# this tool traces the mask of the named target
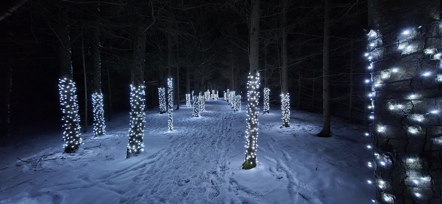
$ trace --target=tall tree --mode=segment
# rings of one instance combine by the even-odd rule
[[[132,68],[130,101],[131,105],[130,116],[129,142],[127,148],[127,158],[137,155],[144,151],[144,141],[145,111],[145,86],[144,77],[145,59],[146,37],[146,22],[143,16],[143,9],[138,5],[133,5],[133,15],[135,16],[136,22],[134,26],[133,39],[133,44],[134,48],[133,55],[133,61]]]
[[[256,163],[257,157],[256,153],[257,149],[258,129],[258,110],[259,92],[258,92],[260,80],[259,77],[259,42],[260,20],[260,0],[251,0],[251,11],[249,27],[249,37],[250,41],[249,56],[249,65],[250,63],[249,77],[247,85],[247,112],[248,116],[246,122],[247,122],[246,139],[246,151],[245,160],[242,167],[244,169],[250,169],[256,167]]]
[[[441,115],[442,109],[440,98],[442,94],[440,74],[440,52],[442,32],[440,28],[441,16],[441,1],[423,0],[419,1],[409,0],[391,1],[369,0],[369,23],[372,30],[367,34],[369,42],[367,46],[371,83],[371,91],[372,125],[374,164],[369,165],[375,167],[376,200],[380,203],[442,203],[442,139],[441,135],[442,125]]]
[[[57,27],[56,25],[58,41],[57,45],[59,54],[60,70],[59,89],[61,110],[63,115],[62,117],[64,132],[63,131],[64,147],[64,152],[69,153],[73,153],[77,151],[81,143],[80,122],[78,103],[76,89],[76,85],[73,80],[73,70],[71,56],[71,47],[69,35],[69,19],[68,15],[69,11],[67,3],[61,2],[60,1],[58,11],[59,17],[57,20]]]
[[[101,53],[100,32],[100,23],[99,19],[100,7],[99,3],[96,7],[97,16],[94,22],[92,30],[93,30],[92,39],[92,52],[93,74],[93,90],[92,97],[93,113],[93,117],[94,135],[96,136],[105,135],[105,128],[104,105],[103,92],[102,94],[101,84],[102,80],[101,79],[102,76],[101,71],[101,56],[100,51]]]
[[[281,52],[282,56],[281,57],[282,61],[281,74],[281,106],[283,123],[282,127],[288,127],[290,126],[289,122],[290,116],[290,96],[288,90],[288,82],[287,61],[288,63],[287,54],[287,12],[289,5],[289,0],[282,0],[282,41]]]
[[[319,134],[318,132],[318,137],[331,137],[330,111],[330,99],[329,76],[329,55],[330,33],[330,24],[329,15],[330,11],[329,0],[324,0],[324,20],[323,43],[323,71],[322,69],[323,77],[323,128]]]

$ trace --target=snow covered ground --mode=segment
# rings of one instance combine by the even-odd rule
[[[250,170],[242,170],[241,165],[244,159],[246,116],[245,107],[239,112],[234,112],[224,100],[206,101],[206,111],[198,118],[191,117],[192,109],[181,106],[180,110],[174,112],[174,131],[167,132],[167,114],[160,114],[156,111],[148,111],[146,115],[145,144],[145,152],[139,156],[125,159],[129,120],[128,113],[120,116],[107,124],[108,128],[106,137],[93,138],[91,131],[82,135],[84,142],[77,154],[63,154],[61,128],[53,125],[53,130],[49,129],[23,130],[21,134],[31,134],[15,144],[0,148],[0,203],[45,203],[104,203],[244,203],[340,203],[370,203],[374,195],[374,187],[367,184],[367,179],[373,179],[373,173],[366,165],[372,154],[364,147],[369,141],[364,136],[365,127],[349,124],[333,118],[333,138],[320,138],[313,136],[319,132],[322,122],[321,115],[297,111],[292,111],[290,128],[281,128],[280,110],[272,109],[270,114],[259,115],[258,162],[257,168]]]

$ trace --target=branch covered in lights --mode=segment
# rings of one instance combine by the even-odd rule
[[[78,104],[76,92],[76,87],[75,83],[71,79],[65,78],[61,78],[58,85],[59,89],[59,95],[60,93],[59,99],[61,107],[62,115],[63,128],[64,152],[67,153],[73,153],[77,151],[82,141],[80,129],[80,118],[78,113],[79,109]]]
[[[131,84],[130,86],[131,90],[130,95],[130,104],[131,108],[130,115],[129,141],[127,147],[127,158],[137,155],[144,151],[144,145],[143,140],[144,136],[145,116],[145,87],[144,83],[138,86]]]

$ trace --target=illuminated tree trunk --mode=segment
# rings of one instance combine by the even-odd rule
[[[93,73],[93,91],[92,96],[93,116],[93,120],[94,136],[99,136],[105,134],[105,127],[104,106],[104,102],[103,95],[101,87],[101,58],[100,53],[101,49],[100,38],[100,25],[98,19],[97,19],[93,29],[92,42],[92,51]],[[97,11],[99,12],[99,7],[97,7]]]
[[[290,98],[288,90],[288,84],[287,61],[287,12],[289,4],[289,0],[282,0],[282,44],[281,49],[282,58],[281,56],[282,61],[281,74],[281,103],[282,119],[283,123],[282,126],[284,127],[288,127],[290,126],[289,122],[290,118]]]
[[[330,31],[329,12],[330,8],[329,7],[329,0],[325,0],[324,11],[324,22],[323,45],[323,128],[319,134],[318,132],[318,137],[331,137],[330,123],[330,100],[329,77],[329,45]]]
[[[260,14],[259,16],[260,8],[259,6],[260,2],[259,0],[252,0],[251,5],[252,9],[249,27],[250,49],[249,54],[249,59],[250,69],[248,81],[247,86],[247,112],[248,116],[246,122],[247,122],[246,139],[246,151],[245,160],[242,167],[244,169],[250,169],[256,167],[257,161],[257,157],[256,153],[258,145],[257,146],[258,132],[258,108],[259,94],[258,90],[259,86],[259,42],[260,20]]]
[[[367,57],[370,63],[368,67],[371,80],[370,104],[372,123],[373,148],[375,159],[369,166],[375,167],[376,200],[381,203],[442,203],[442,122],[441,118],[442,110],[441,100],[442,92],[442,77],[440,69],[441,45],[442,30],[440,26],[440,1],[428,0],[415,1],[407,0],[393,2],[389,1],[371,0],[369,4],[369,13],[371,30],[368,34]]]
[[[134,34],[134,50],[133,59],[132,76],[132,80],[130,98],[131,108],[130,115],[130,119],[129,140],[127,148],[127,158],[137,155],[144,151],[144,145],[143,138],[144,140],[145,112],[145,92],[144,75],[145,59],[145,55],[146,33],[142,31],[144,31],[144,24],[140,19],[136,26]],[[139,9],[135,9],[137,15],[141,15]]]
[[[63,129],[64,151],[66,153],[73,153],[77,151],[81,143],[80,122],[78,103],[75,83],[73,81],[73,71],[71,57],[71,51],[69,34],[68,9],[66,5],[62,5],[60,9],[60,13],[58,21],[57,33],[58,39],[57,45],[59,54],[60,69],[61,75],[59,81],[59,86],[60,102],[62,114]]]

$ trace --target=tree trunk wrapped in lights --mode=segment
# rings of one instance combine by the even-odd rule
[[[201,95],[199,97],[200,108],[200,112],[204,112],[205,110],[205,97]]]
[[[168,131],[172,131],[173,129],[173,80],[172,78],[168,78],[167,80],[168,88],[168,122]]]
[[[142,84],[138,86],[131,84],[130,103],[131,107],[130,118],[129,141],[127,147],[127,158],[133,155],[137,155],[144,151],[144,145],[143,140],[144,136],[145,116],[145,86],[146,85]]]
[[[191,107],[190,98],[190,94],[186,94],[186,107],[190,108]]]
[[[424,0],[421,1],[403,1],[399,4],[395,2],[381,1],[371,1],[369,5],[370,23],[373,29],[368,34],[368,43],[366,56],[369,62],[370,79],[365,81],[372,87],[369,95],[371,103],[369,107],[371,112],[369,116],[372,120],[371,131],[373,137],[373,145],[366,146],[373,150],[374,161],[368,163],[370,167],[375,167],[375,181],[368,181],[374,184],[377,190],[375,202],[382,203],[442,203],[442,151],[441,88],[442,73],[440,67],[442,53],[440,49],[442,46],[441,42],[442,32],[440,18],[440,1]],[[394,8],[396,12],[389,12]]]
[[[211,96],[210,98],[210,92],[208,89],[204,94],[205,100],[210,100]]]
[[[68,12],[68,8],[64,3],[60,3],[61,6],[59,15],[60,19],[56,28],[58,29],[57,35],[59,40],[57,45],[59,54],[61,77],[58,84],[59,90],[59,101],[61,106],[63,127],[64,153],[75,153],[78,149],[82,141],[81,137],[80,126],[79,108],[77,99],[76,86],[72,79],[73,77],[73,70],[71,56],[71,50],[69,34]]]
[[[93,126],[94,130],[94,135],[97,136],[103,135],[107,132],[105,132],[105,128],[104,107],[103,93],[101,92],[96,92],[92,94],[93,116],[94,122]]]
[[[256,72],[256,75],[249,74],[247,85],[247,102],[248,100],[247,109],[247,117],[246,122],[247,120],[246,141],[246,146],[245,144],[246,152],[246,156],[245,161],[243,165],[243,169],[247,169],[254,168],[256,165],[257,161],[256,157],[258,133],[258,116],[259,110],[258,106],[259,100],[259,90],[258,92],[260,82],[259,79],[259,72]]]
[[[241,95],[236,95],[234,98],[234,112],[242,110],[241,109]]]
[[[230,104],[232,109],[234,109],[235,97],[235,91],[231,91],[229,95],[229,104]]]
[[[93,106],[93,124],[94,136],[99,136],[105,134],[105,128],[104,105],[103,94],[101,88],[101,58],[100,51],[101,53],[100,34],[99,20],[97,17],[93,30],[92,46],[93,76],[94,74],[93,81],[92,106]],[[100,11],[98,4],[96,12]]]
[[[224,97],[227,102],[230,103],[229,100],[230,91],[228,88],[227,91],[225,93]]]
[[[197,96],[193,96],[193,111],[192,116],[195,117],[199,117],[200,115],[200,104],[199,97]]]
[[[281,125],[284,127],[288,127],[291,125],[289,124],[290,118],[290,98],[289,93],[285,94],[281,94],[281,100],[282,120],[283,124]]]
[[[139,154],[144,151],[144,142],[145,112],[145,100],[146,100],[144,76],[145,60],[146,35],[145,28],[146,30],[144,19],[141,17],[137,19],[134,30],[133,39],[134,46],[131,79],[132,82],[130,86],[131,90],[130,95],[130,104],[131,108],[130,113],[130,119],[129,136],[127,148],[127,152],[126,157],[128,158]],[[141,6],[134,6],[134,12],[136,16],[140,16],[144,12]]]
[[[269,113],[270,109],[269,101],[269,97],[270,89],[266,87],[264,89],[264,98],[263,103],[264,107],[263,110],[263,114],[268,113]]]
[[[82,142],[79,122],[80,122],[78,102],[76,92],[76,86],[74,82],[70,79],[66,78],[59,79],[59,86],[60,100],[61,110],[63,114],[62,118],[63,124],[63,128],[64,152],[68,153],[72,153],[76,152]]]
[[[166,100],[165,88],[163,87],[159,87],[158,90],[159,100],[159,104],[160,114],[161,114],[165,113],[167,109]]]
[[[249,48],[249,60],[250,70],[248,78],[247,87],[247,115],[246,124],[247,122],[246,131],[246,140],[245,149],[246,147],[245,160],[242,166],[243,169],[250,169],[256,167],[257,163],[257,156],[256,152],[258,147],[257,143],[258,137],[258,113],[259,93],[258,91],[260,82],[259,79],[259,41],[260,19],[259,9],[260,1],[258,0],[251,0],[251,13],[249,25],[249,41],[250,39]]]

